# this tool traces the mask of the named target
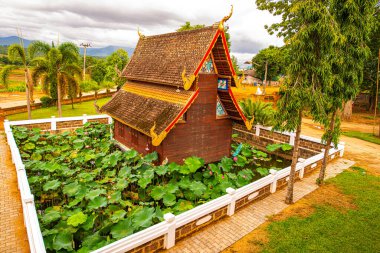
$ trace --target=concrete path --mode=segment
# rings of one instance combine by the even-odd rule
[[[284,188],[261,200],[247,206],[230,217],[226,217],[219,221],[206,227],[198,232],[177,242],[176,246],[165,252],[176,253],[191,253],[195,252],[210,253],[219,252],[228,247],[259,226],[266,221],[267,217],[279,213],[288,206],[284,202],[286,192],[286,188]],[[319,187],[315,183],[319,171],[317,171],[300,181],[295,182],[294,194],[294,200],[297,201]],[[355,162],[341,158],[330,163],[327,168],[326,178],[334,177],[346,169],[352,166]]]
[[[0,252],[4,253],[29,252],[29,247],[26,230],[24,224],[21,200],[17,184],[17,177],[15,168],[11,160],[10,151],[5,138],[4,132],[0,131]]]

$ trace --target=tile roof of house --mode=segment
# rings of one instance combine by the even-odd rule
[[[194,91],[189,91],[181,90],[180,92],[176,92],[176,88],[153,84],[132,82],[127,82],[101,110],[125,124],[151,137],[150,130],[155,124],[155,131],[160,134],[170,123],[174,121],[178,114],[183,110],[187,103],[194,93]]]
[[[151,36],[145,36],[139,39],[139,40],[131,60],[122,73],[127,79],[132,80],[163,84],[166,85],[183,87],[183,83],[181,74],[185,67],[187,74],[194,73],[204,57],[218,31],[216,25],[188,31],[176,32]]]

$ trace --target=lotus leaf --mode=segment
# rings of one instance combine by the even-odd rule
[[[233,164],[233,160],[232,159],[227,157],[223,157],[220,162],[219,165],[223,170],[225,172],[230,172],[232,168]]]
[[[151,183],[152,179],[150,178],[143,177],[138,180],[138,185],[143,189],[144,189],[148,186],[147,185]]]
[[[163,202],[165,206],[169,207],[175,205],[176,201],[176,196],[174,194],[170,193],[165,193],[163,196]]]
[[[131,168],[127,166],[123,166],[125,167],[121,168],[118,174],[119,179],[120,178],[124,178],[122,179],[128,178],[131,174]]]
[[[106,190],[104,189],[96,189],[94,190],[93,190],[88,193],[87,193],[85,198],[91,200],[92,200],[97,197],[101,195],[102,195],[106,194]]]
[[[200,158],[193,156],[194,157],[189,157],[184,160],[184,164],[186,164],[189,169],[190,173],[194,173],[200,168],[204,165],[204,160]]]
[[[155,169],[156,174],[161,176],[165,175],[168,171],[168,166],[164,165],[160,165],[162,166],[157,166]]]
[[[269,170],[266,168],[259,167],[259,168],[256,169],[256,170],[261,176],[265,176],[269,174]]]
[[[87,217],[86,222],[83,223],[80,227],[87,231],[88,230],[92,229],[94,226],[95,221],[97,217],[98,216],[96,216],[92,214],[91,215]]]
[[[80,187],[80,186],[76,180],[75,182],[68,184],[63,187],[63,193],[69,196],[75,196],[78,191],[79,191]]]
[[[206,190],[207,189],[205,185],[201,182],[197,181],[191,183],[189,188],[191,192],[192,191],[196,196],[201,196]]]
[[[59,211],[53,210],[49,212],[46,212],[42,217],[42,221],[45,223],[43,224],[48,224],[61,218],[61,215]]]
[[[26,142],[28,143],[25,143],[23,147],[24,147],[25,150],[33,150],[35,148],[35,144],[31,142]]]
[[[132,225],[132,220],[128,218],[123,220],[122,220],[113,226],[112,227],[110,232],[113,238],[118,239],[124,238],[125,237],[133,233],[134,231],[134,229]]]
[[[153,152],[151,153],[150,153],[144,156],[144,158],[143,158],[145,162],[149,163],[153,163],[152,162],[157,160],[158,159],[158,155],[157,152]]]
[[[59,187],[61,186],[61,182],[57,179],[50,181],[46,183],[43,185],[43,189],[44,191],[55,190]]]
[[[99,196],[97,197],[96,197],[90,201],[87,207],[90,210],[98,209],[102,207],[105,207],[107,204],[107,199],[104,197]]]
[[[182,212],[192,209],[194,206],[192,202],[187,200],[180,199],[174,207],[175,210],[179,212]]]
[[[88,216],[82,212],[78,212],[67,219],[67,224],[76,227],[81,224],[85,223],[87,219]]]
[[[57,251],[61,250],[62,249],[69,251],[71,251],[73,250],[72,243],[73,239],[73,235],[71,233],[67,232],[59,232],[55,237],[53,241],[53,249]]]
[[[154,208],[144,207],[135,212],[133,216],[133,227],[137,229],[140,228],[144,228],[148,227],[152,225],[152,219],[154,215]]]
[[[120,220],[124,218],[124,217],[127,213],[124,210],[120,209],[122,210],[115,211],[110,218],[110,219],[113,223],[117,223]]]
[[[162,199],[166,192],[163,186],[156,186],[152,189],[151,194],[151,196],[154,200],[158,200]]]

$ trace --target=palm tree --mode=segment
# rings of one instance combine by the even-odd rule
[[[272,106],[272,103],[268,103],[260,101],[253,101],[250,97],[239,101],[239,105],[247,119],[250,120],[254,117],[254,124],[260,124],[266,126],[273,124],[274,110]]]
[[[8,56],[9,60],[13,62],[17,60],[21,60],[24,70],[26,90],[27,107],[28,113],[28,119],[31,119],[31,103],[33,103],[33,80],[31,76],[30,70],[30,66],[28,64],[27,59],[27,55],[24,48],[21,45],[17,44],[12,44],[8,49]],[[5,86],[7,87],[9,75],[10,75],[11,71],[15,69],[17,67],[9,65],[11,66],[8,66],[4,67],[0,74],[0,78]]]
[[[51,92],[55,87],[57,92],[56,96],[57,100],[58,114],[61,118],[62,112],[61,101],[65,94],[69,94],[72,99],[74,95],[73,93],[77,93],[78,82],[74,75],[77,75],[79,79],[81,75],[81,69],[78,65],[79,55],[79,49],[75,44],[67,42],[63,43],[57,47],[51,46],[43,42],[33,42],[29,49],[31,56],[34,57],[33,61],[36,65],[33,75],[33,81],[42,78],[45,84],[47,81]]]

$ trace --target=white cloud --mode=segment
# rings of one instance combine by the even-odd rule
[[[210,25],[216,22],[229,13],[230,4],[234,4],[234,14],[228,22],[230,30],[232,46],[231,51],[242,62],[250,58],[261,49],[271,45],[282,45],[281,39],[269,35],[264,28],[264,24],[270,24],[278,20],[266,12],[258,11],[253,0],[233,0],[229,1],[211,0],[197,0],[187,1],[165,0],[158,1],[148,0],[115,0],[111,1],[89,0],[76,1],[72,0],[35,0],[31,1],[23,0],[0,0],[0,7],[2,11],[0,18],[0,36],[16,35],[16,27],[22,28],[24,38],[51,41],[56,41],[59,33],[62,41],[68,40],[78,43],[86,41],[90,42],[96,47],[111,45],[134,47],[138,40],[137,27],[141,29],[144,34],[149,35],[171,32],[189,20],[192,24],[203,24]]]

